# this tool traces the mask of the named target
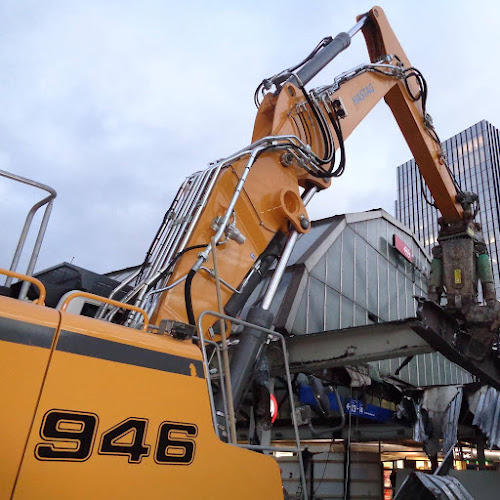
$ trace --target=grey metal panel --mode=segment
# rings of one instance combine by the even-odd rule
[[[428,256],[427,251],[415,234],[408,226],[402,223],[400,219],[399,220],[391,215],[383,209],[376,209],[371,211],[356,213],[351,213],[345,215],[347,223],[350,224],[373,219],[379,218],[383,218],[387,220],[390,224],[396,227],[408,235],[412,237],[423,253],[424,253]]]
[[[310,272],[313,268],[340,234],[346,226],[345,218],[336,222],[336,224],[330,228],[328,233],[323,233],[321,241],[318,239],[318,244],[310,248],[310,250],[303,255],[299,262],[304,263]]]
[[[293,276],[277,313],[275,323],[276,328],[284,328],[289,332],[291,332],[302,297],[307,284],[307,280],[308,276],[304,266],[295,266],[293,269]]]
[[[327,452],[318,453],[313,455],[312,463],[314,468],[314,483],[313,487],[316,498],[324,500],[344,499],[344,452],[335,448]],[[382,487],[382,480],[380,454],[374,453],[351,451],[350,456],[350,472],[349,483],[351,498],[362,498],[366,500],[379,500]],[[282,471],[283,484],[289,495],[294,495],[298,493],[299,482],[298,465],[296,457],[281,457],[276,459]],[[309,486],[310,468],[306,473]]]

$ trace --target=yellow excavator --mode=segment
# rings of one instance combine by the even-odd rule
[[[453,179],[426,108],[427,86],[422,74],[410,64],[380,7],[376,7],[359,17],[353,29],[322,40],[302,62],[263,81],[254,95],[258,109],[251,145],[187,178],[180,188],[140,268],[106,298],[76,291],[67,295],[57,308],[44,307],[45,289],[41,281],[10,269],[0,273],[29,283],[39,291],[34,301],[0,295],[0,374],[2,398],[0,464],[0,499],[68,498],[283,499],[280,471],[275,459],[258,449],[236,443],[234,437],[234,409],[239,407],[260,355],[272,335],[271,303],[296,240],[311,228],[306,206],[315,193],[326,188],[345,170],[346,156],[344,142],[379,100],[386,99],[442,215],[440,241],[433,260],[430,293],[434,309],[446,297],[445,313],[469,332],[464,357],[478,361],[488,355],[495,331],[498,309],[487,251],[474,218],[477,196],[462,192]],[[309,90],[305,88],[312,78],[344,50],[359,31],[363,33],[371,61],[339,75],[331,84]],[[238,317],[246,301],[267,273],[275,268],[261,301],[251,309],[246,320],[234,319],[241,328],[238,345],[231,346],[230,368],[227,353],[230,317]],[[224,363],[225,392],[212,393],[206,346],[216,349]],[[70,313],[71,303],[82,298],[102,304],[95,318]],[[477,278],[481,281],[487,305],[477,303]],[[458,258],[448,258],[458,241],[462,249]]]

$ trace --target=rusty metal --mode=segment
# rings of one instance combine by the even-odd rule
[[[472,354],[483,351],[477,339],[482,334],[490,334],[478,331],[480,323],[476,321],[473,334],[464,328],[463,323],[434,302],[424,299],[418,299],[417,318],[409,318],[405,320],[306,335],[299,335],[286,339],[289,352],[290,368],[291,373],[304,372],[310,373],[318,370],[423,353],[437,351],[484,382],[500,390],[500,361],[497,350],[489,349],[485,355],[478,359]],[[269,355],[270,369],[275,376],[283,373],[283,367],[278,352],[271,351]],[[489,328],[488,321],[485,320],[484,330]],[[489,309],[484,308],[480,312],[482,316]]]
[[[490,349],[479,358],[473,355],[483,350],[479,340],[481,335],[486,335],[484,330],[479,331],[479,326],[473,331],[464,329],[464,325],[447,311],[435,303],[425,299],[418,299],[417,320],[411,323],[411,328],[435,350],[440,352],[449,359],[477,377],[483,382],[500,390],[500,361],[497,350]]]

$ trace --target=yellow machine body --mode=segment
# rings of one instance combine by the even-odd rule
[[[0,343],[2,358],[0,369],[2,404],[0,423],[2,429],[0,498],[30,499],[37,498],[170,498],[174,499],[275,498],[282,496],[279,467],[273,458],[223,443],[216,435],[213,426],[206,381],[200,351],[192,343],[66,313],[0,296]]]

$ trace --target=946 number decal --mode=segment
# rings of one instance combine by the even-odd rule
[[[41,424],[40,435],[43,441],[35,445],[35,456],[38,460],[47,461],[69,461],[82,462],[90,458],[96,441],[99,419],[97,415],[92,413],[53,409],[46,413]],[[151,446],[145,442],[149,422],[147,419],[130,417],[101,433],[97,450],[98,455],[111,455],[127,457],[129,463],[138,464],[151,453]],[[195,439],[199,433],[196,424],[164,421],[159,425],[153,456],[155,462],[160,465],[188,465],[192,463],[195,455],[196,445]]]

